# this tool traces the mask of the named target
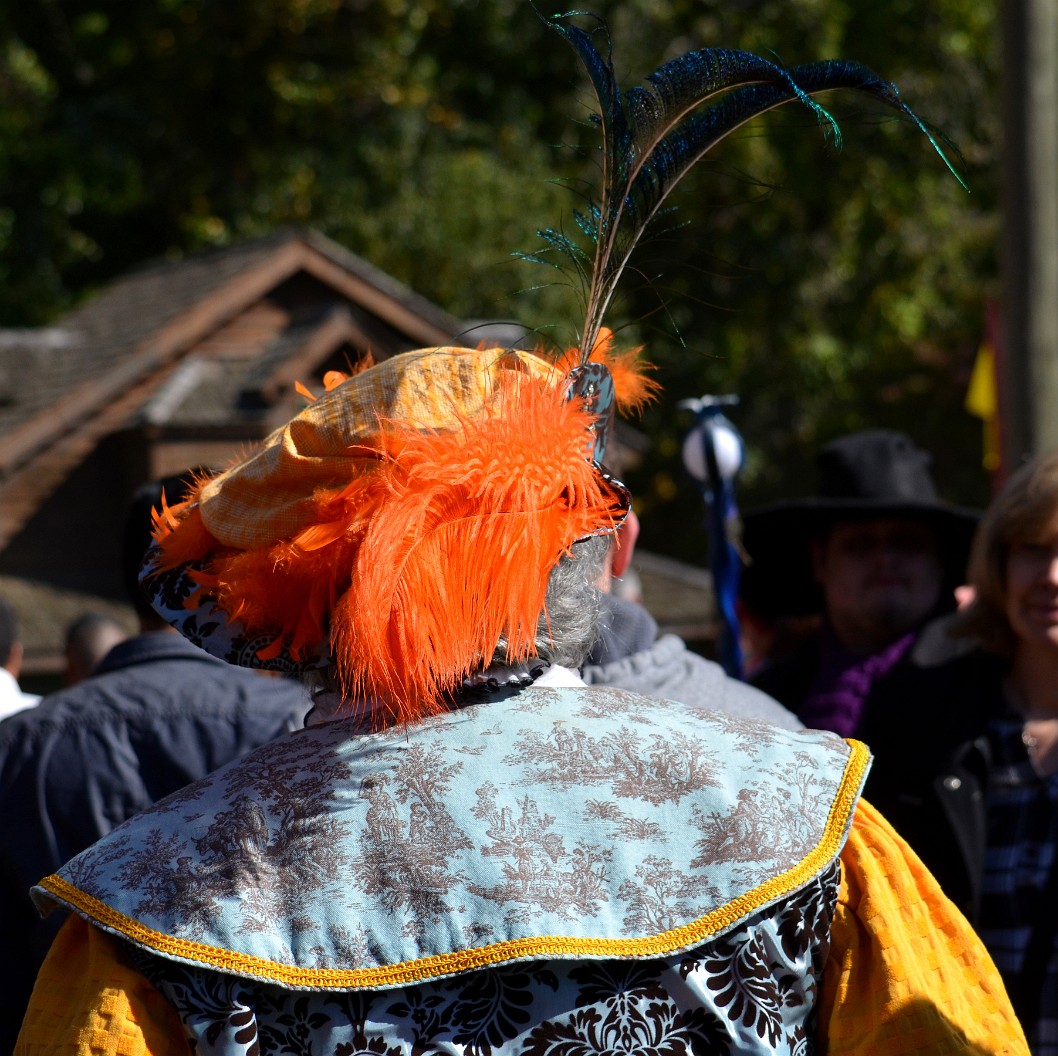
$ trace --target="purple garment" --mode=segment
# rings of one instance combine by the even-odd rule
[[[829,730],[846,737],[854,735],[859,725],[867,698],[876,679],[888,673],[905,655],[915,638],[915,632],[909,632],[880,651],[866,656],[849,651],[839,643],[830,628],[823,628],[819,634],[820,666],[802,706],[799,710],[799,716],[808,728]]]

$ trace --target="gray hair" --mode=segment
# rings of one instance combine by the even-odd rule
[[[573,544],[570,553],[562,557],[549,575],[544,610],[539,617],[534,653],[546,662],[572,668],[579,668],[599,636],[600,606],[598,585],[611,544],[611,536],[590,536]],[[501,663],[506,663],[506,642],[501,639],[492,660]]]

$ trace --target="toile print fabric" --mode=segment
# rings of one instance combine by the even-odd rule
[[[682,1056],[764,1053],[804,1056],[816,1051],[814,1010],[840,878],[837,862],[789,899],[753,916],[732,932],[685,953],[662,959],[544,961],[500,966],[400,989],[307,993],[254,982],[135,951],[134,963],[175,1007],[195,1052],[203,1056],[255,1056],[259,1053],[315,1053],[339,1056],[401,1056],[458,1053],[467,1056]]]
[[[504,962],[590,956],[661,957],[723,936],[817,878],[840,852],[865,772],[865,750],[819,731],[790,732],[719,713],[702,713],[614,689],[532,687],[499,701],[469,706],[411,727],[356,737],[341,719],[283,737],[155,806],[119,828],[34,890],[39,905],[57,900],[104,928],[175,960],[298,988],[402,986]]]

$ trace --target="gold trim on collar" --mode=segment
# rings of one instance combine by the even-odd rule
[[[516,960],[588,957],[597,959],[658,957],[698,945],[766,905],[806,884],[839,853],[869,762],[869,751],[861,742],[847,740],[851,750],[819,844],[796,865],[737,898],[683,926],[650,936],[627,939],[607,939],[560,936],[532,936],[376,968],[352,969],[301,968],[169,936],[115,910],[54,874],[42,880],[39,886],[92,923],[165,956],[242,976],[281,984],[295,989],[361,989],[403,986]]]

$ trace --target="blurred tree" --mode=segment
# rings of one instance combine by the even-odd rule
[[[471,299],[506,300],[512,280],[497,294],[464,281],[532,236],[536,206],[553,204],[549,153],[536,136],[559,125],[566,107],[549,105],[533,62],[508,19],[542,39],[547,34],[526,4],[513,2],[484,5],[395,0],[166,0],[134,6],[115,0],[46,0],[34,5],[8,5],[0,15],[0,316],[5,324],[40,323],[92,288],[145,259],[227,241],[293,222],[318,225],[408,280],[424,277],[422,292],[461,312]],[[569,56],[539,50],[570,79]],[[463,282],[453,283],[451,260],[461,259]],[[476,217],[462,233],[457,217]]]
[[[168,0],[134,5],[115,0],[44,0],[0,9],[0,324],[44,323],[101,284],[146,259],[257,234],[290,223],[316,226],[460,316],[563,325],[550,333],[559,344],[575,338],[577,294],[510,253],[536,249],[535,228],[559,223],[578,203],[576,188],[595,179],[587,86],[571,51],[539,22],[527,0]],[[988,293],[994,292],[997,116],[993,5],[966,0],[869,4],[850,0],[607,0],[591,6],[610,21],[619,72],[633,82],[673,55],[701,45],[743,47],[793,64],[833,55],[863,61],[900,85],[906,101],[961,146],[971,196],[960,188],[915,129],[884,114],[849,109],[839,96],[829,100],[846,132],[843,151],[830,150],[810,115],[787,108],[747,127],[676,191],[677,221],[646,246],[612,318],[661,365],[667,396],[644,420],[655,448],[633,481],[644,517],[644,545],[701,560],[700,501],[679,468],[679,397],[736,391],[743,402],[732,415],[751,447],[742,489],[744,503],[812,489],[811,454],[829,436],[871,423],[906,428],[937,455],[937,474],[949,496],[970,503],[986,499],[978,425],[960,409]]]

